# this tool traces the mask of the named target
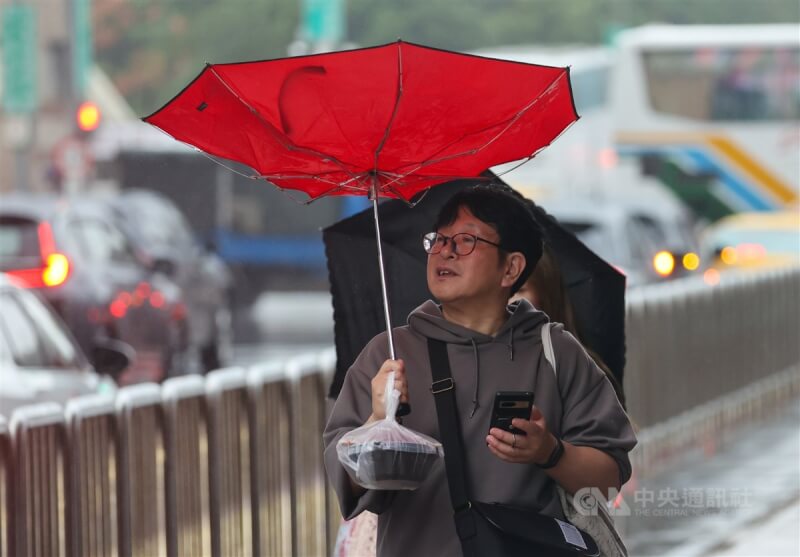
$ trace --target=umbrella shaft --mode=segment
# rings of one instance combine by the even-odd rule
[[[377,192],[372,192],[373,211],[374,217],[378,255],[383,301],[384,313],[386,322],[389,351],[391,359],[396,359],[396,355],[394,345],[392,328],[386,282],[384,263],[380,231],[378,208],[378,199]]]

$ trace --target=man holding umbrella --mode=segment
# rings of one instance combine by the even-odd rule
[[[414,409],[404,420],[405,427],[440,439],[428,344],[429,339],[446,342],[464,452],[464,469],[469,495],[477,501],[493,501],[540,510],[544,514],[563,519],[555,482],[571,493],[590,486],[604,491],[622,485],[631,475],[627,454],[635,444],[634,432],[609,382],[573,337],[557,325],[551,333],[559,370],[557,378],[546,362],[541,343],[541,328],[548,318],[524,300],[507,307],[507,300],[527,279],[541,255],[541,232],[522,202],[497,188],[479,187],[458,193],[442,208],[432,233],[425,236],[424,247],[428,253],[427,278],[430,291],[441,305],[429,300],[411,313],[407,325],[393,330],[398,360],[388,359],[386,332],[372,339],[349,370],[324,435],[326,467],[346,519],[368,510],[379,514],[378,555],[462,555],[462,549],[453,519],[447,475],[440,467],[414,492],[365,490],[352,482],[337,458],[336,441],[349,430],[384,417],[383,390],[389,371],[396,371],[396,387]],[[528,420],[515,418],[513,425],[525,435],[488,427],[494,398],[497,391],[533,391],[535,404]]]
[[[335,456],[336,441],[347,431],[383,415],[382,387],[390,367],[399,371],[399,386],[414,408],[405,425],[428,435],[438,435],[426,342],[430,339],[446,342],[454,377],[471,495],[478,499],[540,506],[548,515],[559,515],[554,480],[570,489],[581,484],[605,487],[625,481],[631,469],[625,453],[635,444],[628,422],[599,373],[573,339],[556,328],[553,341],[561,363],[558,386],[553,374],[539,373],[542,355],[539,331],[546,318],[524,301],[506,311],[507,296],[519,287],[541,252],[525,249],[535,231],[521,221],[529,216],[519,205],[482,193],[459,212],[454,204],[427,241],[429,286],[442,305],[427,302],[412,313],[407,327],[397,328],[397,352],[390,332],[371,340],[349,372],[325,435],[327,465],[346,517],[368,509],[380,512],[379,554],[452,555],[460,553],[453,523],[446,519],[448,485],[441,470],[414,493],[362,492],[352,485]],[[385,321],[391,327],[378,219],[379,198],[411,199],[418,193],[449,180],[474,177],[488,167],[534,157],[578,118],[571,92],[569,69],[468,55],[399,41],[388,45],[302,57],[208,65],[180,94],[143,120],[211,156],[247,166],[250,179],[267,180],[279,188],[306,193],[308,200],[337,195],[369,195],[373,206]],[[494,392],[501,390],[534,391],[537,408],[524,423],[528,436],[487,433]]]

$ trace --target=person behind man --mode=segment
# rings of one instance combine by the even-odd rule
[[[523,300],[507,306],[508,299],[526,281],[541,255],[541,231],[522,202],[498,188],[480,186],[457,193],[441,210],[433,231],[425,237],[428,288],[440,304],[428,300],[409,315],[408,325],[393,330],[398,360],[389,360],[386,333],[379,334],[367,345],[349,370],[323,435],[325,465],[345,519],[367,510],[379,514],[377,550],[378,556],[415,555],[457,556],[463,553],[454,525],[445,469],[439,466],[417,491],[369,491],[352,482],[336,456],[336,443],[347,431],[385,417],[384,389],[389,371],[396,371],[395,386],[413,409],[402,425],[440,440],[427,344],[428,337],[447,342],[465,452],[465,465],[469,492],[475,500],[492,501],[538,509],[551,516],[563,518],[555,483],[572,493],[584,487],[619,488],[632,474],[627,454],[636,443],[632,428],[609,382],[573,337],[556,325],[552,335],[559,368],[558,380],[547,366],[539,334],[548,317]],[[488,427],[496,391],[534,391],[534,406],[529,420],[514,419],[513,425],[527,433],[523,436]]]
[[[586,346],[578,331],[577,321],[574,310],[565,285],[563,276],[555,256],[546,243],[543,247],[542,256],[530,276],[517,292],[511,297],[510,303],[523,298],[528,300],[535,308],[545,313],[551,321],[561,323],[565,331],[573,335],[583,346],[587,353],[604,373],[612,385],[623,408],[627,406],[623,388],[620,383],[598,354]]]

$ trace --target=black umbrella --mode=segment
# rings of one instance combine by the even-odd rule
[[[619,385],[623,385],[623,375],[625,363],[625,294],[626,280],[623,274],[592,251],[570,231],[560,225],[555,217],[548,214],[544,208],[531,202],[533,214],[545,232],[545,238],[560,268],[576,320],[576,325],[583,343],[600,357],[618,381]]]
[[[337,354],[336,371],[329,395],[336,398],[340,390],[347,370],[368,341],[385,328],[378,267],[374,264],[375,242],[374,216],[371,208],[323,229],[333,302],[335,342]],[[578,328],[585,344],[600,356],[621,384],[625,359],[624,327],[625,307],[624,303],[625,277],[595,254],[540,207],[533,205],[534,214],[546,233],[546,238],[563,274],[569,296],[573,305]],[[487,184],[485,179],[451,181],[429,190],[413,208],[401,201],[388,201],[380,204],[381,237],[388,295],[393,328],[405,324],[408,314],[431,296],[426,283],[426,266],[427,256],[422,248],[421,236],[430,230],[441,207],[456,191],[479,183]],[[492,182],[503,184],[497,177]]]

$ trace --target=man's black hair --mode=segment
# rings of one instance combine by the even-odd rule
[[[500,237],[499,244],[506,252],[520,252],[525,256],[526,266],[517,281],[512,285],[511,294],[516,293],[530,276],[542,254],[543,232],[520,196],[507,187],[488,185],[479,185],[459,191],[447,201],[440,211],[434,225],[435,231],[454,222],[461,207],[467,208],[472,215],[495,229]]]

